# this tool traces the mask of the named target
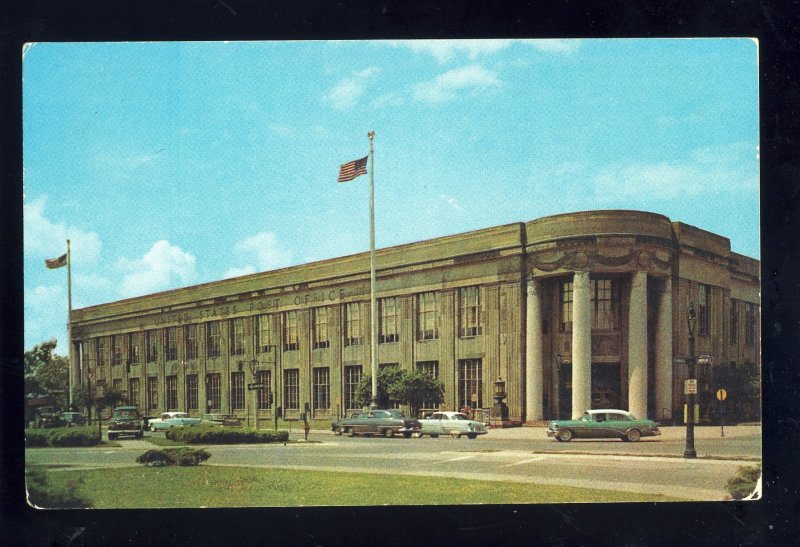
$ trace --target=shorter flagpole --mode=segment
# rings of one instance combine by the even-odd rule
[[[374,215],[374,151],[373,147],[374,131],[369,131],[368,135],[370,142],[370,255],[370,284],[371,338],[371,393],[372,397],[371,408],[378,408],[377,383],[377,329],[376,296],[375,286],[376,282],[375,259],[375,238]]]
[[[68,341],[67,339],[68,349],[69,370],[68,377],[68,399],[70,410],[72,410],[73,400],[73,378],[74,370],[72,342],[71,319],[72,302],[71,301],[71,261],[70,240],[67,238],[67,261],[68,293],[68,321],[67,325],[68,331]]]

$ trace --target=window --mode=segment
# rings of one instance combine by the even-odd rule
[[[138,350],[139,338],[139,333],[128,333],[128,355],[127,359],[130,364],[139,364],[139,354]]]
[[[360,305],[357,301],[353,303],[347,303],[345,306],[345,345],[348,346],[359,345],[362,343],[361,324],[361,318]]]
[[[112,379],[112,390],[117,393],[120,393],[122,390],[122,379],[118,378],[114,379]]]
[[[211,409],[218,410],[221,408],[220,385],[220,373],[212,373],[207,375],[206,380],[206,391],[208,404]]]
[[[399,342],[398,320],[397,309],[397,297],[387,297],[379,300],[379,343],[394,343]]]
[[[157,358],[158,349],[157,332],[153,330],[145,331],[146,349],[146,358],[148,363],[152,362],[156,362]]]
[[[112,349],[112,365],[118,365],[122,363],[123,336],[124,335],[113,335],[111,339]]]
[[[738,301],[734,299],[730,299],[730,311],[729,334],[729,338],[730,344],[736,344],[738,340],[739,318],[739,310]]]
[[[272,315],[261,315],[257,317],[258,325],[258,347],[257,352],[262,353],[271,352],[273,347],[272,336]]]
[[[417,370],[424,372],[434,379],[439,379],[439,361],[422,361],[416,363]],[[422,408],[439,408],[439,404],[436,404],[430,401],[426,401],[422,403]]]
[[[198,410],[198,376],[195,374],[186,375],[185,381],[186,389],[186,393],[185,397],[187,410]]]
[[[460,300],[460,337],[470,337],[479,335],[483,332],[480,320],[480,289],[476,286],[462,288],[459,290]]]
[[[482,408],[482,364],[481,359],[467,359],[463,360],[459,360],[458,379],[458,409],[467,407],[478,408]]]
[[[559,301],[560,305],[560,319],[559,332],[571,332],[572,328],[572,316],[573,294],[573,282],[563,282],[560,286],[560,297]]]
[[[284,351],[291,351],[300,349],[299,348],[298,317],[297,311],[288,311],[283,313],[283,329]]]
[[[154,410],[158,408],[158,378],[155,376],[147,377],[147,391],[146,395],[147,399],[146,405],[148,410]]]
[[[328,367],[313,368],[313,408],[316,410],[326,410],[330,409],[330,373]]]
[[[433,340],[438,338],[438,324],[437,301],[436,292],[425,292],[417,295],[417,317],[418,329],[417,336],[418,340]]]
[[[300,408],[299,401],[299,369],[289,369],[284,371],[284,407],[288,410],[296,410]]]
[[[165,386],[166,406],[167,410],[173,410],[177,409],[178,405],[177,398],[177,376],[172,375],[170,376],[166,376],[165,381]]]
[[[244,386],[244,372],[231,372],[231,408],[235,410],[245,409]]]
[[[328,330],[329,316],[329,308],[327,307],[312,308],[313,345],[314,349],[328,348],[330,346]]]
[[[618,305],[618,297],[617,284],[610,279],[604,278],[590,280],[592,319],[592,328],[603,329],[617,329]]]
[[[96,365],[99,367],[104,366],[105,362],[105,337],[99,337],[95,339],[96,361]]]
[[[198,357],[198,326],[194,324],[184,326],[184,335],[185,353],[186,359],[194,359]]]
[[[706,285],[700,284],[698,288],[697,324],[697,336],[709,336],[710,332],[710,306],[711,288]]]
[[[756,333],[756,305],[752,303],[746,302],[745,305],[745,342],[747,346],[751,347],[755,345]]]
[[[235,318],[230,320],[229,325],[230,349],[231,355],[243,355],[245,351],[245,343],[244,320],[243,318]]]
[[[139,378],[130,378],[128,381],[128,400],[129,404],[139,407],[139,385],[140,381]]]
[[[208,357],[218,357],[220,354],[220,321],[214,321],[206,323],[206,353]],[[212,408],[220,408],[216,406]]]
[[[271,392],[271,370],[259,370],[257,372],[256,379],[257,383],[262,383],[265,387],[262,389],[257,391],[258,405],[258,409],[270,409],[271,405],[269,400],[269,396]]]
[[[165,342],[164,352],[166,362],[167,361],[173,361],[177,360],[177,327],[167,327],[165,330],[164,344]]]
[[[362,369],[361,365],[353,365],[344,367],[344,409],[350,409],[354,408],[356,390],[357,386],[361,380],[362,374]]]

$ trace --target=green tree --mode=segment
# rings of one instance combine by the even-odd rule
[[[377,403],[380,408],[387,408],[394,402],[400,402],[391,397],[389,391],[391,386],[400,380],[404,373],[397,367],[385,367],[378,371],[377,380]],[[371,388],[371,375],[364,375],[356,388],[354,399],[356,405],[363,407],[369,406],[372,401]]]
[[[52,353],[57,345],[57,341],[53,339],[37,345],[31,350],[25,353],[23,358],[24,368],[24,377],[25,393],[52,394],[61,394],[61,406],[66,404],[69,380],[69,362],[67,358]]]
[[[416,416],[423,404],[438,404],[442,402],[444,394],[444,384],[423,371],[410,371],[402,370],[396,367],[386,367],[378,372],[377,400],[378,406],[382,408],[387,408],[393,403],[408,404],[411,408],[411,414]],[[361,381],[357,386],[354,400],[358,406],[368,406],[371,402],[371,376],[363,376]]]

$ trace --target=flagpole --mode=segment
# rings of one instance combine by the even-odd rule
[[[68,398],[70,409],[72,411],[73,397],[72,389],[73,383],[73,371],[74,367],[73,362],[72,336],[71,327],[71,312],[72,308],[71,297],[71,261],[70,240],[66,239],[67,251],[68,302],[68,356],[69,361],[68,378],[68,390],[69,388]]]
[[[374,151],[373,147],[374,131],[369,131],[368,135],[370,142],[370,256],[370,279],[371,343],[371,393],[372,397],[371,408],[378,408],[377,395],[377,332],[376,299],[375,286],[376,282],[375,261],[375,238],[374,215]]]

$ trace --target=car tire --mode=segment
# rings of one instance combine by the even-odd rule
[[[412,434],[412,438],[420,438],[422,437],[422,433],[420,432],[413,432]]]
[[[411,437],[412,432],[403,432],[403,437],[407,439]]]
[[[451,431],[450,434],[452,437],[457,439],[461,437],[462,433],[459,431]]]
[[[351,428],[347,428],[346,431],[348,437],[354,437],[355,435],[355,431]]]
[[[150,431],[152,432],[156,432],[156,428],[155,425],[150,425]]]
[[[556,439],[561,442],[569,442],[573,437],[573,433],[572,431],[568,429],[563,429],[565,430],[560,430],[556,435]]]
[[[628,431],[626,435],[626,439],[630,442],[636,442],[640,440],[641,436],[641,434],[639,430],[635,429],[632,429]]]
[[[440,436],[437,434],[430,434],[430,437],[433,438],[437,438]]]
[[[109,433],[108,436],[108,440],[111,441],[115,440],[117,439],[117,435],[112,433]]]
[[[390,429],[392,428],[388,428],[383,430],[383,436],[387,438],[390,438],[394,436],[394,430]]]
[[[342,435],[342,431],[340,427],[335,427],[334,430],[334,434],[338,436],[340,436]]]
[[[472,440],[476,439],[478,435],[475,433],[467,433],[466,435],[468,439]]]

